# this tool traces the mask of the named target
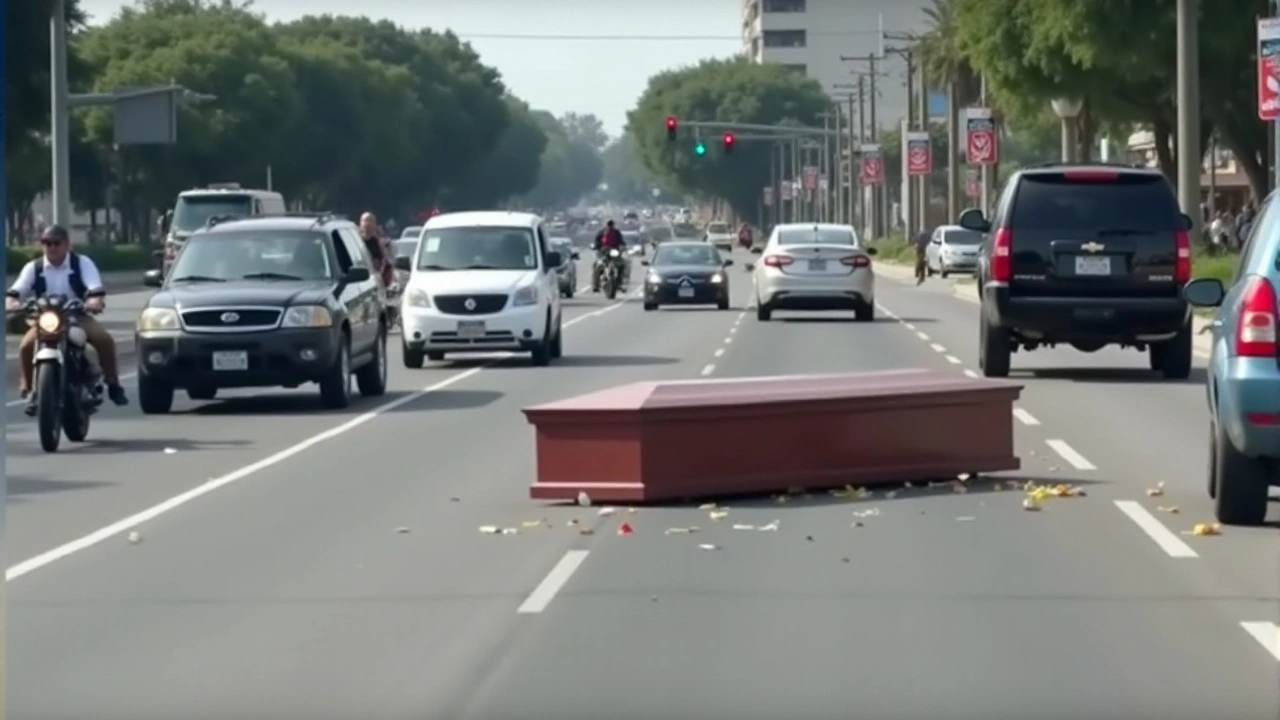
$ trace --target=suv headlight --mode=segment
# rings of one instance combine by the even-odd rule
[[[324,328],[332,326],[333,322],[332,314],[327,308],[317,305],[304,305],[287,308],[283,319],[282,327],[289,328]]]
[[[420,288],[412,288],[404,295],[404,302],[408,307],[417,308],[428,308],[432,307],[429,295],[426,291]]]
[[[538,303],[538,294],[536,286],[530,285],[518,289],[512,296],[512,302],[513,306],[523,306],[534,305]]]
[[[173,330],[179,329],[180,325],[177,311],[169,308],[145,308],[142,312],[137,323],[137,328],[139,332]]]

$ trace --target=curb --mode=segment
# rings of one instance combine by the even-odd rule
[[[1193,353],[1202,358],[1209,358],[1212,346],[1210,335],[1201,333],[1209,326],[1211,319],[1194,313],[1192,319],[1193,341]],[[875,272],[897,281],[911,283],[915,281],[914,269],[902,264],[882,260],[874,265]],[[952,296],[969,303],[980,304],[976,289],[967,287],[968,283],[963,284],[948,280],[941,280],[950,285]]]

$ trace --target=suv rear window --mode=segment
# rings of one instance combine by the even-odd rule
[[[1073,229],[1099,230],[1104,229],[1121,229],[1145,232],[1172,232],[1180,229],[1180,209],[1171,187],[1163,177],[1136,173],[1117,173],[1114,179],[1075,179],[1062,174],[1043,174],[1025,175],[1017,189],[1010,224],[1013,228],[1052,230]]]

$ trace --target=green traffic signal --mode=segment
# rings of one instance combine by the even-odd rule
[[[695,147],[695,151],[696,155],[700,156],[704,156],[707,152],[706,147],[702,142],[698,142]]]

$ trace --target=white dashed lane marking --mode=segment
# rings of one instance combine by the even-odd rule
[[[1183,559],[1198,558],[1198,554],[1186,543],[1170,530],[1138,502],[1129,500],[1117,500],[1113,502],[1117,508],[1128,517],[1170,557]]]
[[[1077,470],[1088,471],[1096,470],[1098,468],[1063,440],[1057,439],[1050,439],[1045,441],[1048,446]]]
[[[1024,409],[1015,407],[1012,411],[1014,417],[1027,426],[1037,426],[1041,425],[1041,422]]]
[[[952,355],[947,355],[945,359],[950,363],[955,365],[959,365],[963,362],[960,359]]]
[[[930,347],[937,353],[946,353],[946,348],[940,344],[936,343],[931,343]]]
[[[1241,622],[1240,626],[1251,636],[1260,643],[1267,652],[1278,661],[1280,661],[1280,626],[1273,622],[1267,621],[1251,621],[1249,622]]]
[[[706,364],[703,368],[700,375],[706,376],[710,375],[714,372],[715,368],[715,364]]]

